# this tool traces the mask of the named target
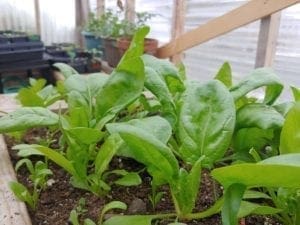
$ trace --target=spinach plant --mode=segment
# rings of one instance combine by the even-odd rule
[[[110,189],[110,185],[104,181],[111,173],[115,173],[120,177],[114,183],[122,185],[138,185],[141,181],[137,173],[124,171],[113,171],[109,173],[105,173],[112,158],[115,154],[119,144],[117,139],[113,136],[107,137],[104,127],[107,122],[117,119],[119,113],[135,101],[141,96],[144,86],[144,68],[142,59],[144,38],[149,31],[149,27],[144,27],[137,32],[129,49],[126,53],[117,67],[110,76],[103,74],[95,74],[85,77],[75,74],[74,70],[61,64],[57,65],[66,76],[67,78],[63,85],[64,94],[68,105],[68,110],[64,113],[60,112],[57,114],[43,107],[24,107],[4,116],[0,120],[0,132],[9,132],[27,129],[33,127],[41,127],[50,126],[59,129],[62,134],[61,143],[65,147],[65,151],[59,152],[46,146],[38,145],[19,145],[14,148],[22,152],[27,152],[27,155],[34,154],[42,154],[52,160],[64,169],[72,176],[71,181],[74,186],[88,190],[98,195],[105,193]],[[101,142],[101,147],[97,144]]]
[[[300,182],[298,174],[300,167],[300,153],[299,146],[300,141],[299,137],[300,127],[299,121],[300,109],[298,102],[288,113],[280,135],[280,155],[271,157],[267,159],[253,163],[243,163],[216,169],[211,173],[225,188],[225,203],[223,207],[222,216],[223,224],[237,224],[237,217],[247,215],[251,213],[268,214],[274,214],[279,220],[285,224],[300,224],[300,219],[299,215],[300,207],[299,194]],[[246,189],[254,188],[255,187],[264,187],[269,199],[271,199],[275,208],[265,205],[261,205],[242,201],[243,194]],[[234,201],[236,204],[232,205]]]
[[[52,175],[52,171],[48,168],[47,164],[41,161],[36,162],[34,166],[33,165],[33,164],[29,159],[25,158],[26,159],[21,159],[16,165],[15,170],[17,171],[21,166],[25,164],[30,173],[29,179],[31,180],[33,184],[33,188],[32,192],[22,184],[18,182],[10,182],[9,186],[14,193],[17,197],[19,199],[25,202],[33,209],[35,209],[37,205],[38,198],[41,191],[45,189],[47,185],[48,175]]]

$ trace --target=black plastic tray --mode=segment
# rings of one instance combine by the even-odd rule
[[[0,63],[6,63],[20,61],[26,61],[31,60],[42,59],[44,50],[43,48],[38,48],[40,49],[23,50],[11,51],[6,51],[0,52]]]

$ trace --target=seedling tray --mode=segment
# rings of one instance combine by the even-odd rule
[[[25,50],[7,51],[0,51],[0,64],[3,63],[13,62],[22,61],[35,60],[42,59],[44,50],[43,48],[40,48],[36,49]]]

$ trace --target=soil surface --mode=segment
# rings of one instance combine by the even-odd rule
[[[99,197],[89,192],[75,188],[69,183],[70,177],[66,172],[54,164],[49,161],[49,166],[53,173],[50,178],[51,184],[49,184],[46,190],[41,193],[36,211],[28,209],[33,225],[65,225],[72,224],[68,222],[70,211],[77,207],[81,198],[85,198],[86,205],[83,207],[84,211],[79,219],[89,218],[96,221],[100,211],[104,205],[114,200],[125,202],[129,208],[125,211],[111,211],[105,216],[119,215],[120,213],[127,214],[149,214],[174,212],[174,208],[172,202],[167,185],[160,188],[164,195],[154,210],[148,196],[151,194],[151,178],[145,171],[140,174],[143,181],[141,185],[132,187],[127,187],[112,185],[112,190],[105,196]],[[208,171],[203,170],[201,184],[198,200],[194,212],[202,211],[211,206],[214,202],[222,193],[222,188],[210,178]],[[20,159],[16,154],[16,151],[11,149],[14,145],[21,143],[36,143],[47,137],[47,131],[43,129],[32,129],[25,134],[20,140],[5,135],[5,138],[13,165]],[[125,169],[129,171],[139,171],[144,167],[135,161],[130,159],[115,157],[110,164],[111,169]],[[276,222],[271,218],[265,217],[251,216],[246,219],[246,225],[280,225],[280,223]],[[183,221],[189,225],[221,225],[220,215],[216,215],[202,220],[188,221]],[[28,178],[28,172],[25,167],[21,167],[17,174],[18,181],[31,188],[32,184]],[[165,225],[174,221],[165,221],[159,221],[159,225]],[[55,135],[57,141],[52,144],[53,148],[57,146],[59,135]],[[32,158],[33,162],[38,158]]]

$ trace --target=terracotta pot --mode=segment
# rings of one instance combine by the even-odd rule
[[[117,43],[116,39],[109,38],[105,38],[107,39],[104,39],[104,47],[106,59],[108,63],[111,67],[116,67],[119,62],[121,58],[120,54],[117,47]]]
[[[158,40],[154,39],[146,38],[144,42],[144,52],[151,55],[156,55],[157,50],[158,46]],[[123,56],[126,51],[129,47],[132,40],[132,38],[119,38],[117,41],[117,45],[121,56]]]

